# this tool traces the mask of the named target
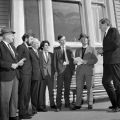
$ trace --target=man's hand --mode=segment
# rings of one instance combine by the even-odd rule
[[[83,59],[82,64],[87,64],[87,62],[88,61],[84,60]]]
[[[75,58],[74,59],[74,64],[81,65],[83,63],[83,59],[81,57],[77,57]]]
[[[24,62],[26,59],[27,58],[25,58],[21,59],[18,63],[17,62],[18,66],[23,66]]]
[[[64,60],[63,65],[68,65],[70,63],[65,61]]]
[[[16,69],[18,66],[19,65],[15,63],[14,62],[11,66],[12,69]]]
[[[101,48],[102,49],[98,49],[97,51],[98,55],[99,53],[102,57],[103,53],[103,49]]]

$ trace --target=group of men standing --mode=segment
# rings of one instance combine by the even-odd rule
[[[66,46],[66,39],[64,35],[58,35],[58,41],[60,44],[60,46],[54,48],[54,53],[48,52],[50,44],[49,41],[45,40],[40,43],[38,39],[34,37],[34,35],[29,33],[25,33],[22,37],[23,43],[16,48],[13,46],[15,32],[10,29],[5,28],[1,30],[3,40],[0,43],[0,120],[17,120],[16,114],[18,109],[19,119],[30,119],[32,115],[33,115],[40,111],[47,112],[46,106],[46,102],[45,96],[46,86],[48,86],[50,105],[51,109],[55,109],[56,111],[60,111],[62,106],[62,101],[61,103],[63,86],[64,86],[64,91],[65,107],[70,109],[70,101],[69,97],[70,93],[70,86],[73,73],[74,75],[75,65],[76,67],[76,79],[77,93],[75,106],[71,108],[73,110],[80,109],[82,104],[82,94],[85,81],[87,88],[88,95],[87,93],[88,99],[88,109],[93,109],[93,97],[92,90],[93,84],[94,64],[96,64],[98,60],[96,51],[93,47],[89,46],[89,37],[85,34],[81,33],[79,39],[82,44],[82,48],[77,49],[74,56],[70,48]],[[111,101],[112,105],[110,108],[113,111],[119,111],[120,103],[120,77],[119,73],[120,69],[120,57],[119,53],[120,47],[120,39],[118,31],[114,28],[111,28],[109,24],[110,24],[108,19],[102,19],[100,22],[100,27],[103,32],[106,32],[106,36],[104,37],[103,46],[103,51],[97,51],[103,55],[104,64],[103,67],[104,68],[103,75],[103,79],[102,81],[105,88]],[[54,81],[54,74],[57,78],[57,87],[56,104],[54,98],[54,93],[53,89]],[[29,105],[31,99],[32,110],[32,114],[29,111]],[[111,81],[113,79],[114,89],[112,83],[111,85]]]
[[[34,37],[34,35],[29,33],[25,33],[22,37],[23,43],[16,48],[15,48],[13,44],[14,40],[14,36],[15,32],[10,29],[4,27],[1,31],[3,40],[0,43],[0,114],[0,119],[3,120],[17,120],[18,116],[17,118],[16,114],[18,111],[19,118],[22,119],[30,119],[33,114],[37,114],[37,111],[41,111],[45,112],[47,111],[46,107],[45,96],[46,86],[48,86],[50,105],[51,109],[56,109],[58,112],[62,105],[61,100],[62,94],[63,84],[64,82],[65,90],[65,106],[68,107],[70,106],[69,96],[70,88],[70,83],[74,69],[73,58],[71,50],[64,48],[59,47],[55,48],[55,54],[48,52],[50,44],[49,41],[45,40],[40,43],[38,39]],[[58,77],[57,86],[57,94],[56,103],[55,105],[54,98],[54,94],[53,90],[54,82],[54,74],[56,73]],[[61,38],[65,38],[62,35],[60,39],[59,37],[59,43],[65,47],[65,41],[64,39],[64,43]],[[29,111],[29,104],[31,100],[32,110],[32,114]],[[67,58],[67,63],[66,61]]]

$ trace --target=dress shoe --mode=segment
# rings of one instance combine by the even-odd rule
[[[27,114],[23,114],[25,115],[19,115],[19,118],[22,119],[31,119],[32,118],[31,115]]]
[[[120,108],[116,107],[116,108],[109,109],[106,111],[111,112],[119,112],[120,110]]]
[[[47,112],[47,109],[45,108],[40,108],[39,107],[38,112]]]
[[[108,109],[112,109],[116,107],[113,106],[109,106]]]
[[[32,112],[33,115],[37,114],[37,112],[38,111],[34,110]]]
[[[65,108],[70,108],[70,104],[65,104]]]
[[[9,120],[19,120],[19,118],[17,117],[10,117]]]
[[[56,105],[54,105],[49,107],[51,107],[51,109],[57,109]]]
[[[62,111],[61,110],[61,108],[56,108],[56,112]]]
[[[74,106],[74,107],[70,109],[75,110],[82,108],[81,107],[81,106]]]
[[[92,105],[88,105],[88,108],[89,110],[94,108],[93,107]]]
[[[31,113],[27,113],[28,116],[33,116],[35,114]]]

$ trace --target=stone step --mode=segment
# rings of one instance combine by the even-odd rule
[[[103,99],[108,99],[108,96],[103,86],[102,85],[102,73],[98,73],[94,75],[94,83],[93,90],[94,100]],[[76,76],[74,75],[73,74],[70,88],[70,99],[71,101],[75,101],[76,97]],[[85,88],[83,91],[83,99],[87,99],[87,92]],[[56,98],[56,89],[54,89],[54,98]],[[63,90],[64,92],[64,89]],[[63,99],[63,96],[62,97]]]

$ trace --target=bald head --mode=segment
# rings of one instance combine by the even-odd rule
[[[40,46],[40,42],[37,38],[33,38],[32,43],[31,41],[31,45],[34,49],[38,49]]]

